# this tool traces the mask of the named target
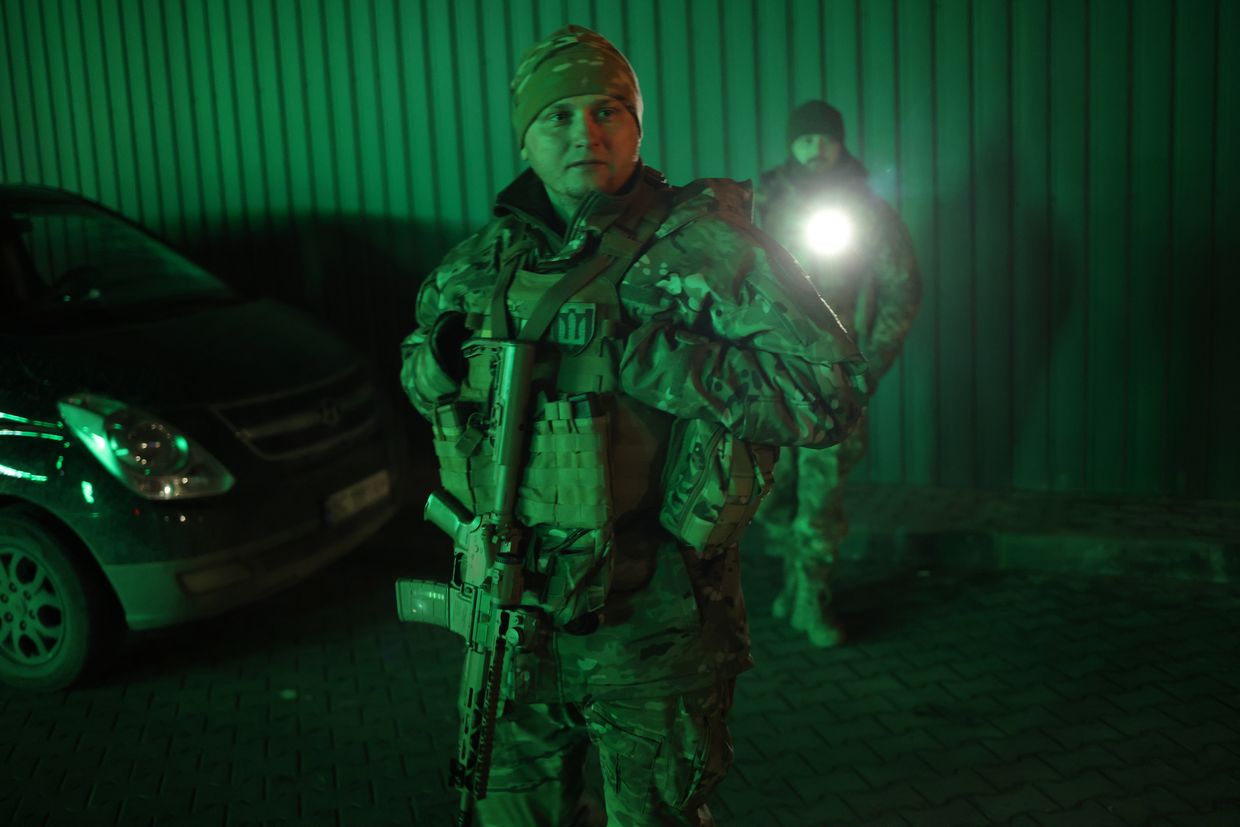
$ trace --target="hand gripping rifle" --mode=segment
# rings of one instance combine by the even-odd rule
[[[455,550],[454,574],[450,583],[402,579],[396,581],[398,619],[441,625],[463,636],[466,644],[459,699],[460,720],[457,757],[452,763],[451,780],[461,793],[457,825],[467,827],[472,821],[475,802],[486,796],[494,731],[508,647],[527,647],[535,633],[536,615],[519,607],[523,589],[522,528],[513,514],[528,442],[530,389],[534,362],[534,343],[496,340],[475,340],[467,346],[467,356],[489,358],[495,371],[488,424],[494,439],[494,499],[488,510],[474,516],[446,490],[431,493],[423,516],[453,538]]]

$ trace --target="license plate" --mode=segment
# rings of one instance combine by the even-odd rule
[[[338,523],[369,507],[386,499],[391,491],[391,481],[389,471],[384,469],[330,495],[325,502],[325,516],[328,524]]]

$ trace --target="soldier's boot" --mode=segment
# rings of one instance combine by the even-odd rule
[[[795,565],[789,560],[783,564],[783,584],[780,592],[775,599],[771,607],[772,615],[777,619],[788,619],[796,599],[797,589],[800,579],[797,575]]]
[[[826,584],[825,570],[815,570],[798,567],[798,579],[790,622],[793,628],[806,634],[812,645],[821,648],[831,648],[843,644],[845,636],[830,607],[831,594]]]

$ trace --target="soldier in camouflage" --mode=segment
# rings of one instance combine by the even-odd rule
[[[444,488],[470,507],[478,507],[490,450],[485,434],[476,433],[492,379],[469,343],[490,338],[538,337],[533,436],[515,510],[531,536],[525,564],[528,606],[555,621],[546,641],[512,658],[496,728],[489,790],[475,811],[480,823],[508,827],[589,823],[582,809],[586,750],[598,746],[607,812],[617,825],[713,824],[705,799],[729,768],[732,750],[726,724],[735,676],[752,665],[736,542],[771,483],[772,445],[822,448],[843,441],[862,415],[864,360],[796,263],[750,223],[751,203],[747,187],[723,178],[674,187],[639,159],[643,99],[631,65],[609,41],[587,29],[568,25],[533,46],[520,63],[510,87],[514,132],[529,167],[498,195],[492,221],[453,249],[422,285],[416,306],[417,328],[403,343],[402,382],[414,406],[431,420]]]
[[[791,157],[784,164],[762,174],[755,204],[761,226],[796,257],[870,363],[871,380],[877,383],[898,355],[919,306],[921,286],[910,236],[896,212],[869,188],[865,167],[845,149],[842,113],[823,101],[811,101],[797,108],[790,117],[787,134]],[[865,422],[844,442],[825,451],[788,450],[779,460],[779,484],[758,513],[758,535],[765,550],[783,560],[784,583],[772,612],[806,634],[815,646],[830,647],[843,641],[843,632],[830,610],[829,572],[849,527],[843,511],[841,483],[864,454],[867,440]]]

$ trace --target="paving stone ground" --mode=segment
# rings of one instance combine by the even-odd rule
[[[776,578],[768,558],[753,555],[745,572],[758,667],[739,680],[733,724],[736,765],[711,805],[721,826],[1067,827],[1240,825],[1240,659],[1235,637],[1240,591],[1234,586],[1039,574],[924,572],[919,576],[840,590],[838,610],[853,639],[835,651],[812,650],[768,616]],[[132,640],[110,676],[82,689],[38,697],[0,690],[0,825],[43,825],[330,825],[336,827],[449,823],[454,797],[446,784],[445,763],[455,744],[454,703],[461,651],[455,638],[440,630],[396,624],[390,583],[397,575],[433,575],[445,556],[429,530],[415,529],[406,538],[393,531],[323,573],[256,608]]]

